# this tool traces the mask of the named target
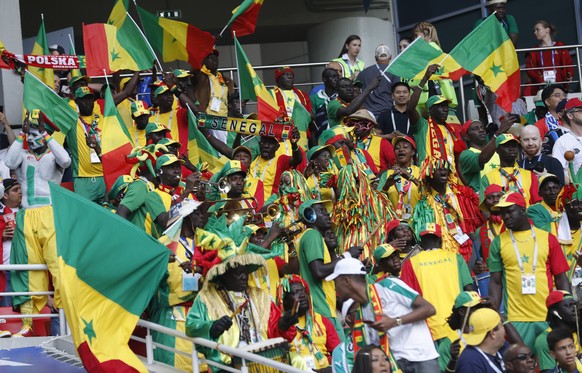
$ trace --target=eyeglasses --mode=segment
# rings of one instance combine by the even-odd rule
[[[510,360],[509,361],[519,360],[521,361],[525,361],[529,358],[533,359],[534,357],[534,356],[533,352],[531,352],[527,354],[523,353],[518,354],[517,356]]]
[[[573,113],[582,112],[582,109],[573,109],[568,112]]]
[[[551,95],[551,97],[562,98],[567,98],[568,96],[567,94],[563,93],[555,93]]]

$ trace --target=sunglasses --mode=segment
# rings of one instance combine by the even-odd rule
[[[533,359],[534,357],[534,356],[533,352],[531,352],[527,354],[521,353],[517,355],[517,356],[510,360],[511,361],[518,360],[522,361],[526,361],[528,359]]]

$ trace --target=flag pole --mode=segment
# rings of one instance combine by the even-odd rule
[[[126,13],[127,17],[131,20],[139,31],[148,46],[148,47],[152,53],[155,57],[161,72],[163,72],[164,71],[162,66],[157,55],[153,49],[151,45],[142,31],[135,21],[131,16],[127,10]],[[134,4],[135,2],[135,0],[134,0]]]
[[[240,69],[238,59],[238,55],[236,45],[237,40],[236,35],[236,33],[233,29],[233,37],[234,43],[233,41],[233,46],[235,50],[235,61],[237,68],[238,89],[239,97],[239,106],[241,111],[241,115],[244,115],[242,108],[243,108],[242,94],[240,74]]]
[[[68,34],[68,36],[70,43],[70,50],[71,48],[73,52],[76,56],[76,54],[75,46],[72,39],[71,34]]]
[[[227,23],[228,24],[224,26],[224,27],[219,34],[219,36],[223,36],[222,35],[227,28],[228,28],[229,24]]]
[[[406,52],[404,51],[400,53],[389,63],[389,64],[384,70],[381,74],[385,74],[390,67]],[[415,39],[409,45],[408,47],[412,46],[415,43],[421,38],[419,37]]]

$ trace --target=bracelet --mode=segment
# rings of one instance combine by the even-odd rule
[[[25,140],[26,135],[22,132],[19,132],[21,133],[17,136],[17,140],[21,141],[22,142],[26,141]]]

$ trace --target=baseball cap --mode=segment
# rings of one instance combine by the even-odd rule
[[[365,267],[362,262],[357,259],[353,258],[343,258],[336,263],[333,273],[325,278],[326,281],[331,281],[339,276],[344,275],[366,275],[367,273]]]
[[[5,178],[7,179],[3,179],[2,182],[4,188],[4,192],[6,192],[11,188],[18,184],[18,181],[15,179],[9,178]]]
[[[526,208],[526,202],[523,195],[520,193],[511,191],[503,195],[499,202],[491,208],[492,211],[496,211],[500,209],[500,208],[509,207],[513,205],[517,205]]]
[[[75,98],[80,98],[90,95],[94,96],[92,91],[87,87],[80,87],[74,92]]]
[[[119,86],[120,90],[122,90],[126,87],[124,86],[132,79],[129,77],[125,77],[120,80]]]
[[[574,109],[572,108],[582,107],[582,100],[581,100],[578,98],[571,98],[573,99],[569,99],[566,104],[564,109],[567,110]]]
[[[442,237],[442,231],[440,225],[439,225],[435,223],[425,223],[421,225],[420,230],[419,236],[421,237],[425,235],[431,234],[435,235],[439,237]]]
[[[561,183],[559,179],[556,175],[548,173],[544,174],[538,179],[539,185],[540,188],[542,186],[544,182],[549,181],[554,181],[559,184],[561,185]]]
[[[247,173],[247,169],[246,168],[240,161],[236,160],[230,160],[230,161],[226,163],[223,167],[221,171],[222,176],[226,177],[237,173],[242,173],[246,174]]]
[[[387,57],[391,56],[391,53],[389,47],[384,44],[379,44],[375,51],[375,56],[376,58],[381,57]]]
[[[539,90],[536,94],[534,98],[534,105],[537,107],[545,107],[545,104],[542,99],[542,91],[544,90]]]
[[[136,101],[131,102],[130,109],[131,107],[131,112],[132,116],[137,117],[148,114],[149,115],[150,113],[146,106],[144,102],[140,100],[136,100]]]
[[[515,135],[511,134],[502,134],[496,137],[495,144],[497,148],[500,145],[507,143],[511,141],[515,141],[519,143],[519,140]]]
[[[350,298],[343,302],[341,312],[343,318],[345,319],[351,306],[353,305],[355,301],[351,298]]]
[[[546,307],[549,308],[553,305],[565,299],[573,299],[573,297],[569,292],[561,290],[555,290],[551,292],[550,293],[546,299]]]
[[[568,101],[567,99],[564,99],[560,101],[556,107],[556,112],[560,112],[564,110],[566,105]]]
[[[415,151],[416,149],[416,144],[414,140],[410,137],[405,135],[399,135],[394,137],[393,136],[392,142],[391,140],[393,146],[394,146],[399,142],[404,140],[405,141],[409,142],[412,146]]]
[[[176,157],[175,155],[171,154],[165,154],[157,158],[156,163],[156,171],[160,170],[162,167],[170,165],[177,162],[184,163],[184,161]]]
[[[461,131],[460,131],[462,135],[466,135],[472,124],[476,122],[481,123],[481,122],[482,121],[469,119],[462,125]]]
[[[477,292],[473,291],[463,291],[455,298],[454,307],[456,309],[463,307],[473,307],[483,302],[483,300]]]
[[[55,44],[48,47],[50,52],[54,51],[58,51],[60,53],[58,54],[64,55],[65,53],[65,51],[63,47],[57,44]]]
[[[181,143],[170,138],[162,138],[162,139],[158,141],[158,145],[163,145],[167,147],[172,145],[176,145],[177,147],[181,148]]]
[[[452,102],[444,96],[442,95],[434,95],[430,97],[429,97],[426,103],[427,108],[429,108],[434,105],[437,104],[439,104],[443,102],[447,102],[449,104]]]
[[[287,66],[281,66],[283,67],[278,67],[275,71],[275,78],[276,82],[279,78],[279,77],[283,75],[287,72],[293,73],[294,75],[294,71],[291,67]]]
[[[232,151],[233,156],[240,151],[246,151],[252,158],[252,153],[250,149],[250,148],[241,145],[233,149],[233,153]]]
[[[311,208],[313,205],[320,204],[324,204],[328,202],[332,202],[329,200],[319,200],[311,199],[302,203],[299,208],[298,212],[300,217],[304,216],[304,213],[307,208]]]
[[[154,94],[155,98],[156,97],[161,94],[166,92],[169,91],[169,87],[165,84],[161,84],[155,89]]]
[[[149,122],[151,123],[148,123],[145,129],[145,131],[146,135],[152,133],[163,131],[170,131],[167,127],[160,123],[153,122]]]
[[[485,199],[491,194],[496,193],[503,193],[503,189],[500,185],[496,184],[490,184],[485,190],[483,194],[483,197],[479,205],[479,209],[485,211],[486,211],[485,203]]]
[[[332,154],[334,154],[335,150],[335,148],[331,145],[318,145],[311,147],[307,153],[307,159],[310,160],[319,152],[326,149]]]
[[[120,193],[125,190],[134,179],[129,175],[120,175],[116,180],[112,186],[108,194],[108,198],[110,202],[111,201],[115,199],[119,194]]]
[[[346,118],[347,119],[359,119],[368,120],[372,122],[377,126],[377,122],[375,117],[373,113],[366,109],[359,109],[354,113]]]
[[[89,77],[85,75],[79,75],[71,78],[68,83],[69,87],[72,87],[74,83],[75,83],[80,80],[84,80],[87,84],[89,84],[91,80],[90,77]]]
[[[470,332],[468,333],[463,333],[463,338],[468,345],[475,346],[479,345],[485,338],[488,332],[496,328],[500,324],[501,319],[497,311],[489,308],[480,308],[470,315],[468,323]]]
[[[359,80],[355,80],[352,85],[353,87],[360,88],[360,89],[364,87],[364,86],[363,82]]]
[[[176,78],[186,78],[194,76],[187,71],[182,69],[175,69],[174,68],[173,73]]]
[[[387,258],[393,254],[395,252],[400,250],[398,249],[393,247],[392,245],[388,244],[382,244],[378,246],[377,246],[373,253],[373,256],[376,261],[380,261],[382,259]]]

